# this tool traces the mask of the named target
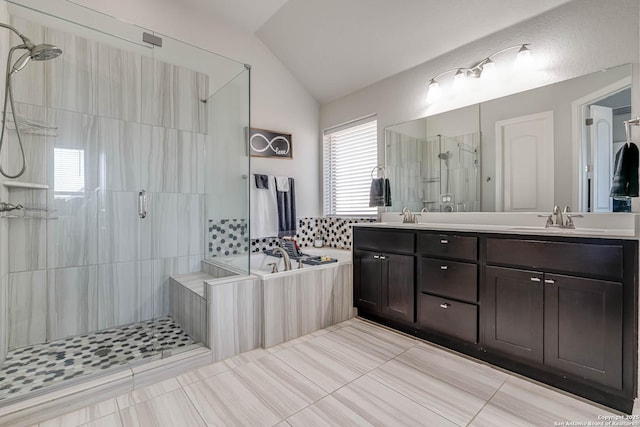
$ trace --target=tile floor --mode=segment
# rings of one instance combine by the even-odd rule
[[[555,426],[567,421],[580,425],[601,421],[598,416],[617,415],[612,411],[523,379],[425,343],[358,319],[353,319],[267,350],[259,349],[191,371],[179,376],[41,423],[39,427],[72,426],[279,426],[492,426]]]
[[[157,319],[104,330],[87,334],[19,348],[9,352],[4,362],[0,366],[0,401],[18,396],[71,379],[132,362],[152,356],[163,350],[169,350],[192,346],[195,342],[169,316]]]

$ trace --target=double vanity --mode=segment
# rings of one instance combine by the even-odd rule
[[[638,339],[638,216],[634,214],[586,214],[575,221],[575,229],[545,227],[545,219],[533,214],[484,213],[454,214],[425,214],[416,217],[418,223],[402,223],[398,213],[383,214],[383,222],[355,226],[353,230],[354,302],[360,316],[394,328],[630,414],[637,391]]]

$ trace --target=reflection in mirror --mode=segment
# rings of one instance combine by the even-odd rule
[[[415,212],[425,208],[434,211],[551,211],[554,205],[571,206],[574,211],[615,211],[610,193],[616,153],[625,141],[623,121],[631,118],[632,65],[628,64],[455,110],[388,127],[385,131],[386,171],[390,180],[393,204],[387,211],[401,211],[404,206]]]

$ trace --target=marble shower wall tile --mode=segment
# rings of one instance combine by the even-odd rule
[[[2,270],[0,270],[0,364],[3,363],[6,357],[8,349],[8,330],[9,326],[8,315],[8,307],[9,303],[8,298],[8,275]]]
[[[21,136],[26,162],[24,174],[14,180],[21,182],[27,182],[39,184],[48,184],[48,162],[50,150],[50,138],[43,133],[31,133],[25,129],[25,125],[20,122]],[[23,164],[20,148],[12,116],[8,113],[9,128],[6,132],[3,148],[6,152],[7,160],[2,162],[3,168],[8,174],[13,175],[18,173]],[[19,121],[30,120],[43,123],[51,121],[51,111],[39,106],[23,104],[16,104],[16,112]]]
[[[208,96],[208,77],[203,74],[181,67],[146,57],[142,57],[142,75],[149,77],[142,80],[141,99],[141,123],[201,133],[207,133],[206,120],[206,103],[201,102]]]
[[[61,109],[88,114],[97,114],[97,96],[98,52],[102,49],[97,42],[93,41],[55,29],[45,27],[44,32],[46,43],[52,44],[59,47],[63,50],[63,54],[57,58],[44,62],[46,97],[46,105],[52,108]]]
[[[46,222],[47,236],[47,267],[51,269],[56,268],[91,265],[96,264],[98,259],[98,195],[93,192],[84,192],[73,197],[55,197],[55,193],[49,189],[49,206],[56,211],[53,215],[58,219]]]
[[[46,341],[46,321],[47,314],[46,287],[47,281],[46,270],[38,270],[9,274],[9,287],[8,291],[9,311],[9,329],[8,346],[10,350],[23,346]]]
[[[143,178],[141,182],[142,187],[149,192],[155,192],[174,193],[178,192],[178,130],[142,125],[141,128],[141,163],[140,168]]]
[[[264,279],[264,347],[268,348],[349,319],[353,317],[352,302],[352,264],[342,264],[320,269],[311,269],[293,274]]]
[[[162,259],[157,259],[150,261],[152,268],[152,290],[154,299],[153,300],[153,312],[154,318],[169,314],[170,281],[172,275],[178,274],[178,262],[177,258],[166,258]],[[143,261],[145,264],[147,261]]]
[[[99,199],[98,204],[98,260],[100,264],[138,260],[140,248],[139,244],[140,222],[142,221],[138,216],[138,193],[128,192],[100,191],[98,195]]]
[[[98,329],[98,289],[97,266],[53,269],[48,270],[47,296],[48,302],[47,338],[51,340],[87,333]]]
[[[178,224],[178,256],[201,255],[201,259],[204,252],[204,235],[205,231],[204,210],[204,197],[196,194],[177,194]]]
[[[159,258],[178,257],[178,194],[158,193],[154,193],[152,203],[152,209],[149,210],[152,223],[152,241],[153,249],[152,253],[154,259]]]
[[[139,124],[120,120],[105,118],[98,118],[99,164],[100,188],[109,191],[141,191],[141,179],[140,166],[142,161],[141,156],[141,129]]]
[[[9,225],[9,246],[11,249],[9,252],[9,271],[13,272],[41,270],[46,268],[46,233],[47,221],[40,219],[8,219],[4,221],[11,221]],[[9,202],[15,204],[21,204],[25,207],[41,209],[47,209],[46,196],[46,192],[41,190],[34,190],[13,188],[9,194]]]
[[[99,177],[99,155],[98,132],[98,121],[96,116],[60,110],[53,110],[49,109],[47,119],[58,126],[56,137],[51,138],[54,147],[48,151],[48,183],[55,193],[61,191],[55,187],[55,176],[58,168],[65,164],[55,165],[55,149],[77,150],[84,163],[84,191],[89,192],[98,189],[100,184]],[[59,173],[64,173],[65,169],[60,169]],[[61,196],[66,195],[61,192]]]
[[[99,115],[134,122],[140,122],[141,80],[141,59],[140,55],[104,44],[100,44],[97,57],[98,66],[97,81],[97,109]]]
[[[257,277],[249,277],[249,278],[218,284],[214,282],[206,287],[209,316],[209,345],[214,354],[214,361],[218,361],[262,346],[262,291],[260,281]]]
[[[46,106],[45,69],[45,65],[46,61],[30,61],[25,68],[12,76],[13,93],[15,102],[21,102],[41,106]],[[24,34],[36,43],[42,43],[44,39],[45,27],[40,24],[12,15],[10,20],[10,24],[23,34]],[[23,43],[18,36],[11,32],[10,43],[12,47]],[[24,52],[22,49],[13,55],[14,61],[18,59]]]
[[[177,151],[178,185],[178,191],[181,193],[190,193],[205,194],[204,178],[205,174],[205,149],[206,143],[204,135],[185,131],[178,131]]]
[[[141,316],[143,295],[147,292],[151,292],[150,286],[146,290],[140,280],[141,275],[139,262],[129,262],[124,263],[104,264],[98,266],[98,329],[103,329],[115,326],[127,324],[143,320]]]
[[[170,294],[169,298],[170,304],[169,314],[186,333],[197,342],[201,342],[208,346],[207,321],[207,305],[205,299],[188,288],[179,283],[174,279],[170,279]]]

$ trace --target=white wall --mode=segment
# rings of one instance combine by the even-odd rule
[[[544,14],[474,42],[421,65],[395,75],[373,85],[321,107],[320,126],[324,129],[353,119],[371,114],[377,114],[378,120],[379,155],[382,163],[384,154],[384,128],[390,125],[430,115],[594,72],[603,68],[629,63],[637,63],[639,56],[639,0],[621,0],[613,2],[605,2],[597,0],[581,0],[569,3]],[[447,69],[470,66],[497,50],[521,43],[531,43],[531,48],[539,64],[538,70],[523,76],[515,74],[510,78],[494,82],[475,82],[473,89],[457,94],[449,92],[440,102],[429,105],[426,101],[427,88],[426,84],[430,78]],[[634,93],[632,116],[640,114],[638,94]]]
[[[251,126],[293,133],[293,160],[252,159],[252,172],[291,176],[296,179],[297,216],[315,216],[321,214],[320,195],[320,179],[319,106],[315,100],[263,43],[252,34],[231,27],[221,22],[216,22],[214,17],[205,16],[174,1],[166,0],[110,0],[77,0],[76,2],[88,7],[222,55],[251,65]],[[56,15],[71,9],[70,3],[63,0],[26,0],[21,2]]]

